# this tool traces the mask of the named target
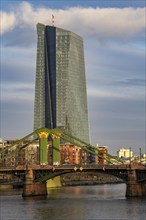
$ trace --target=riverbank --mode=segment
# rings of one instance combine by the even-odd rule
[[[94,173],[90,172],[92,173],[74,173],[66,174],[62,176],[61,177],[61,182],[62,186],[71,186],[84,185],[88,185],[105,184],[110,184],[119,183],[123,183],[123,180],[120,179],[114,176],[109,175],[105,173],[106,174],[98,173]]]

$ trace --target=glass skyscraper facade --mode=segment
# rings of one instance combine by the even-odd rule
[[[76,34],[70,31],[55,27],[50,26],[46,26],[42,24],[38,23],[37,26],[37,52],[36,73],[35,94],[34,117],[34,130],[39,128],[44,127],[51,129],[58,127],[75,136],[85,141],[89,142],[88,114],[86,86],[83,42],[82,38]]]

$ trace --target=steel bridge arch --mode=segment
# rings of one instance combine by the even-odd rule
[[[63,168],[59,171],[54,171],[56,170],[49,172],[51,171],[45,170],[44,170],[40,173],[41,172],[37,172],[37,170],[34,170],[34,174],[35,178],[34,177],[34,182],[45,182],[58,176],[60,176],[71,173],[96,173],[107,174],[111,176],[114,176],[122,180],[126,183],[128,179],[128,175],[130,171],[128,171],[125,167],[125,170],[121,169],[121,170],[116,169],[118,170],[103,169],[99,169],[95,170],[93,167],[93,170],[83,169],[82,172],[78,166],[78,169],[76,171],[73,169],[67,170],[63,170]]]

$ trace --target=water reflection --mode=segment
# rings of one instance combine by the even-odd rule
[[[121,198],[125,199],[126,184],[112,184],[114,185],[107,184],[109,185],[105,184],[104,185],[88,186],[82,186],[64,187],[56,189],[54,188],[48,188],[48,198],[73,198],[80,199],[84,198],[91,199],[89,198],[102,199],[108,199]]]
[[[0,216],[2,220],[61,220],[90,220],[110,220],[108,219],[119,220],[123,219],[126,220],[141,220],[145,219],[146,211],[146,199],[142,198],[138,199],[125,199],[125,184],[116,184],[114,185],[107,185],[85,186],[65,187],[53,189],[48,189],[48,196],[44,197],[36,197],[22,198],[21,194],[14,193],[10,194],[1,195],[1,212]]]

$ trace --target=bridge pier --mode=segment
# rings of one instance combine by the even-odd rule
[[[128,179],[126,187],[126,197],[139,197],[146,196],[146,187],[145,183],[141,183],[137,182],[136,171],[137,170],[130,170],[130,173],[128,175]]]
[[[46,196],[47,194],[47,189],[46,182],[44,183],[45,182],[34,183],[34,176],[33,171],[34,170],[31,169],[27,170],[27,172],[25,178],[25,183],[24,183],[22,196],[24,197],[33,196]]]

